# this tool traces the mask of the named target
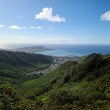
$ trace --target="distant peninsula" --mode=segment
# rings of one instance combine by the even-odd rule
[[[33,46],[31,47],[24,47],[15,49],[11,49],[11,51],[26,52],[31,53],[41,52],[44,51],[50,51],[54,49],[47,48],[42,46]]]

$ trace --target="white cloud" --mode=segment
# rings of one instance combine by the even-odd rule
[[[42,26],[37,26],[39,27],[35,27],[38,29],[42,29]]]
[[[0,23],[0,28],[5,27],[5,25],[1,25]]]
[[[46,20],[54,22],[65,22],[65,18],[61,17],[58,15],[53,16],[53,10],[50,6],[49,8],[47,7],[45,8],[44,9],[43,7],[42,12],[38,12],[40,13],[35,15],[35,19]]]
[[[9,28],[13,29],[17,30],[22,29],[22,28],[16,25],[9,26],[11,27]]]
[[[110,11],[109,11],[105,12],[105,13],[101,15],[101,19],[99,20],[106,21],[110,21]]]
[[[26,29],[26,27],[20,27],[16,25],[11,25],[13,26],[8,27],[15,30]]]
[[[32,26],[30,28],[32,29],[36,27]]]
[[[26,27],[22,27],[22,29],[26,29]]]

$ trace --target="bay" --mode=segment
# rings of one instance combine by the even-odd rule
[[[109,54],[110,52],[110,45],[45,45],[45,47],[51,48],[55,50],[50,51],[46,51],[38,52],[38,53],[46,55],[59,56],[67,56],[71,57],[76,56],[82,56],[94,53],[101,54]]]

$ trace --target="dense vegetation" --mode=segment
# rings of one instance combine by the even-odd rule
[[[47,74],[43,75],[36,79],[28,80],[25,81],[19,84],[16,88],[17,92],[8,84],[7,83],[3,83],[0,88],[0,95],[1,103],[0,101],[1,109],[6,110],[10,109],[15,110],[16,110],[18,106],[20,110],[71,110],[110,110],[110,55],[93,54],[82,58],[82,59],[77,62],[75,61],[70,61],[65,63],[55,70]],[[11,88],[7,90],[6,88]],[[12,92],[15,91],[15,93]],[[9,91],[11,92],[6,92]],[[11,94],[6,94],[9,93]],[[24,95],[24,100],[23,98]]]
[[[34,71],[38,71],[37,70],[46,68],[53,62],[53,58],[51,56],[47,56],[39,54],[35,54],[22,52],[16,52],[8,51],[0,50],[0,82],[5,81],[3,80],[8,81],[12,83],[16,83],[22,80],[33,79],[35,77],[35,78],[39,75],[35,76],[26,76],[28,75],[26,74]]]
[[[0,63],[2,64],[3,63],[8,64],[12,66],[18,66],[16,65],[21,66],[27,66],[37,63],[51,63],[52,61],[52,57],[39,54],[33,54],[22,52],[16,52],[8,51],[0,50]]]
[[[4,83],[0,85],[0,110],[33,110],[34,109],[34,105],[33,101],[31,101],[27,99],[23,98],[19,98],[15,90],[8,82],[4,82]]]

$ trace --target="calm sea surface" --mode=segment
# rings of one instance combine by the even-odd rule
[[[51,48],[55,50],[49,51],[38,52],[41,54],[47,55],[60,56],[83,56],[89,54],[96,53],[105,54],[109,54],[110,52],[110,45],[45,45],[45,47]]]
[[[48,48],[55,49],[51,51],[46,51],[40,52],[38,53],[46,55],[59,56],[83,56],[89,54],[95,53],[106,54],[110,54],[110,45],[48,45],[40,44],[42,45],[34,44],[12,44],[8,45],[4,48],[17,48],[24,47],[39,46],[43,46]]]

